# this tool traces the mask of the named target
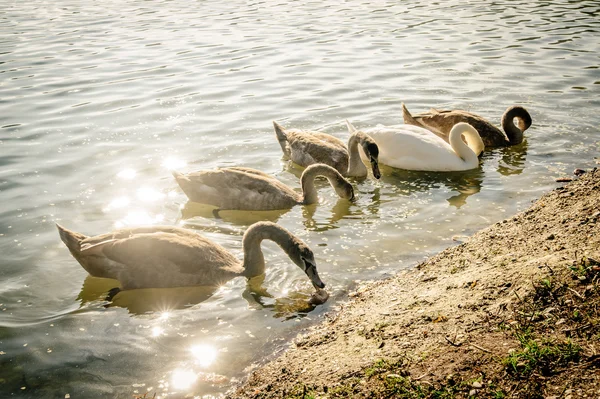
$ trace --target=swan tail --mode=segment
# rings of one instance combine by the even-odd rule
[[[184,191],[187,187],[189,183],[190,182],[188,177],[183,173],[176,171],[171,171],[171,172],[177,183]]]
[[[277,122],[273,121],[273,124],[276,135],[281,148],[285,156],[290,156],[290,152],[288,144],[288,140],[287,135],[284,128],[280,125]]]
[[[184,174],[180,172],[172,170],[171,172],[174,178],[178,181],[183,178],[184,178]]]
[[[77,258],[81,252],[81,241],[82,241],[89,237],[79,233],[69,230],[62,226],[57,223],[56,225],[59,232],[60,238],[70,251],[73,256]]]
[[[415,119],[410,112],[409,112],[404,103],[402,103],[402,108],[403,120],[405,124],[407,124],[425,128],[422,123]]]

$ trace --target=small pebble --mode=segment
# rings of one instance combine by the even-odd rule
[[[483,387],[481,382],[477,381],[475,381],[474,383],[473,381],[472,387],[476,389],[481,389]]]
[[[556,177],[555,182],[571,182],[573,179],[569,177],[559,177],[561,178],[557,178]]]
[[[472,389],[469,393],[469,396],[472,397],[477,395],[477,391],[476,389]]]

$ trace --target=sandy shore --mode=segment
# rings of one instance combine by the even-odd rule
[[[228,395],[233,398],[281,398],[400,397],[413,398],[492,397],[549,398],[600,397],[599,353],[600,349],[600,324],[598,318],[600,261],[600,171],[589,172],[543,196],[527,210],[476,233],[467,242],[439,253],[410,270],[389,279],[361,286],[339,312],[330,315],[325,322],[298,336],[283,355],[256,369],[244,384]]]

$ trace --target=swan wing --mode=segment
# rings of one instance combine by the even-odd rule
[[[235,171],[239,171],[245,173],[253,174],[258,176],[262,176],[270,179],[274,177],[266,173],[252,168],[242,167],[228,167],[226,168],[222,168],[225,169]]]
[[[119,280],[124,289],[169,287],[199,285],[218,285],[241,273],[242,269],[239,261],[224,248],[200,235],[183,229],[154,227],[143,229],[128,229],[110,233],[123,238],[114,238],[98,242],[92,245],[82,245],[82,255],[105,269],[105,276]]]
[[[292,161],[304,167],[317,163],[323,163],[333,167],[339,172],[343,174],[347,173],[348,163],[348,152],[343,142],[339,139],[333,136],[319,132],[292,130],[288,132],[288,140],[290,148]]]
[[[475,128],[480,135],[486,147],[491,147],[500,145],[510,142],[505,133],[480,116],[466,111],[458,110],[430,110],[432,111],[415,115],[414,119],[433,132],[448,140],[449,133],[453,126],[462,122],[467,123]]]
[[[181,176],[176,180],[191,201],[212,205],[221,209],[240,210],[271,210],[291,208],[301,200],[299,194],[272,176],[256,170],[247,168],[224,168],[220,169],[194,172]]]
[[[380,126],[364,131],[376,141],[380,151],[379,158],[380,162],[389,166],[410,170],[437,171],[465,170],[464,161],[458,156],[449,144],[426,129],[410,125]]]

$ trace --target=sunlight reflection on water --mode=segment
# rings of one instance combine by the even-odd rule
[[[117,174],[117,178],[118,177],[125,180],[130,180],[136,177],[137,173],[134,169],[128,168],[122,170]]]
[[[128,226],[141,226],[148,225],[159,224],[163,222],[165,218],[164,214],[157,214],[151,215],[148,211],[142,210],[133,210],[129,212],[124,217],[114,223],[115,228],[122,228]]]
[[[172,372],[171,383],[174,389],[179,390],[185,390],[190,388],[196,381],[198,377],[196,373],[190,370],[183,370],[179,369]]]
[[[590,168],[598,151],[598,67],[597,34],[600,29],[599,2],[457,1],[349,2],[176,2],[32,0],[0,8],[0,69],[3,112],[0,127],[0,247],[3,283],[0,293],[1,360],[12,366],[1,369],[0,397],[54,397],[63,389],[99,398],[131,397],[133,380],[148,388],[175,379],[201,397],[221,394],[255,362],[281,348],[285,340],[336,307],[358,280],[380,279],[409,266],[478,229],[520,211],[543,192],[555,187],[554,177],[571,174],[575,167]],[[382,179],[353,179],[357,201],[339,200],[327,185],[319,183],[319,204],[278,212],[220,212],[217,219],[209,207],[188,202],[169,170],[190,171],[225,166],[247,166],[270,174],[297,191],[302,170],[284,161],[270,121],[279,120],[291,128],[320,129],[347,142],[346,117],[365,127],[401,123],[401,102],[416,113],[434,108],[458,108],[477,113],[498,125],[503,111],[512,104],[526,105],[534,120],[521,146],[485,151],[478,169],[458,174],[414,173],[382,167]],[[89,236],[120,227],[162,224],[190,227],[242,258],[242,234],[251,223],[271,219],[295,233],[311,247],[331,297],[325,305],[308,306],[312,288],[303,273],[271,241],[262,244],[268,270],[257,288],[241,277],[216,290],[204,288],[131,290],[119,293],[110,304],[105,301],[107,291],[119,283],[90,277],[61,244],[52,220]],[[202,371],[191,347],[214,344],[215,359]],[[201,349],[202,359],[212,359],[211,349]]]
[[[157,190],[151,187],[143,187],[138,189],[136,194],[138,199],[141,201],[146,202],[150,202],[157,201],[164,198],[165,196],[166,195]]]
[[[202,367],[208,367],[214,362],[217,357],[217,350],[212,346],[204,344],[199,345],[191,346],[190,350],[195,359],[196,363]]]
[[[172,157],[167,157],[169,158],[164,159],[161,165],[167,169],[170,170],[175,170],[180,169],[186,166],[186,162],[180,159]]]

